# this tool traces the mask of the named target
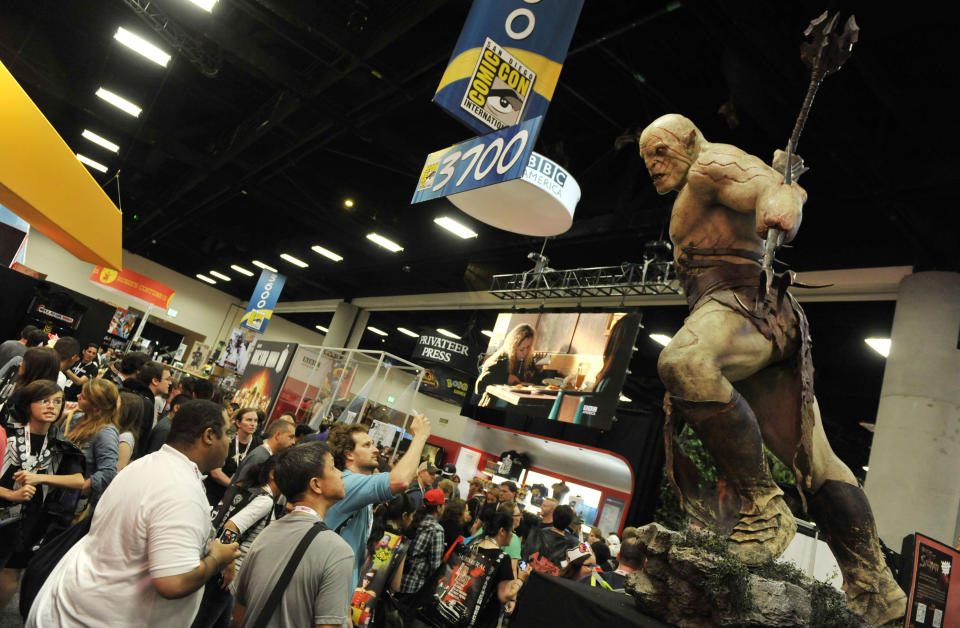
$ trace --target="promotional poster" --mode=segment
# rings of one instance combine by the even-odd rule
[[[402,543],[403,537],[390,532],[384,532],[383,536],[377,543],[369,554],[364,565],[362,579],[354,592],[351,604],[351,609],[353,625],[358,628],[369,626],[374,614],[378,599],[382,594],[389,579],[406,554],[408,543]]]
[[[954,626],[960,617],[960,587],[951,586],[953,567],[960,563],[960,551],[918,533],[904,538],[902,555],[904,560],[900,578],[900,584],[908,594],[907,614],[903,625],[907,628],[918,628],[923,627],[938,628]]]
[[[609,430],[625,378],[640,324],[639,314],[611,313],[571,313],[514,312],[499,314],[469,403],[480,410],[489,409],[526,417],[536,417]]]
[[[258,341],[254,347],[248,364],[243,374],[233,401],[243,407],[253,407],[268,413],[283,382],[297,348],[297,343]]]
[[[212,346],[198,341],[194,343],[190,351],[186,354],[185,359],[184,370],[197,375],[202,375],[206,364],[212,351]]]
[[[135,329],[138,318],[136,314],[132,313],[125,309],[118,307],[115,311],[107,330],[107,333],[128,340]]]
[[[269,419],[277,418],[283,413],[291,413],[300,421],[316,426],[323,418],[322,414],[330,404],[332,395],[334,404],[340,402],[345,405],[355,374],[355,368],[348,365],[345,369],[339,352],[327,351],[311,348],[300,347],[294,356],[282,388],[277,396],[277,402]]]
[[[256,337],[254,333],[249,331],[245,331],[239,328],[235,328],[232,333],[219,357],[218,365],[224,368],[233,370],[242,376],[250,358],[250,351]]]

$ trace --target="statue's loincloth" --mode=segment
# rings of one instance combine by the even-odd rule
[[[747,399],[764,433],[774,432],[793,449],[792,459],[782,461],[791,465],[799,489],[812,489],[812,441],[815,418],[811,345],[808,322],[800,305],[787,290],[789,276],[778,277],[759,314],[755,313],[755,305],[760,295],[761,266],[757,262],[760,254],[732,249],[698,249],[684,247],[690,258],[678,261],[678,271],[691,314],[710,300],[720,303],[741,315],[775,346],[772,363],[747,379],[732,384]],[[676,435],[684,423],[673,414],[668,394],[665,401],[666,421],[664,432],[668,478],[685,505],[697,519],[720,530],[733,525],[737,516],[729,500],[723,501],[730,491],[723,485],[705,488],[693,465],[676,442]],[[747,264],[714,259],[695,259],[699,255],[725,255],[748,259]],[[695,494],[695,499],[685,499],[685,493]],[[800,497],[806,507],[804,491],[800,490]]]

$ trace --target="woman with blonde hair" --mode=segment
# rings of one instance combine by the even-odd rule
[[[86,462],[87,476],[81,491],[81,495],[89,498],[91,504],[95,503],[117,473],[119,434],[116,424],[119,401],[119,393],[115,385],[108,380],[96,378],[86,382],[78,395],[78,410],[68,417],[64,423],[64,433],[67,439],[75,443],[83,452]]]
[[[520,324],[515,327],[507,334],[501,347],[487,358],[484,362],[475,387],[476,394],[483,395],[487,386],[503,384],[513,385],[536,380],[539,384],[539,370],[533,363],[533,354],[532,350],[536,334],[534,328],[527,324]]]

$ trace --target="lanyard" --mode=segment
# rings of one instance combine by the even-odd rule
[[[250,438],[246,444],[246,447],[241,454],[239,447],[240,446],[239,437],[239,432],[235,436],[235,454],[234,459],[238,464],[242,461],[246,454],[248,452],[253,440],[253,436],[250,434]]]
[[[21,468],[26,468],[28,465],[27,461],[31,455],[31,440],[29,424],[25,424],[24,427],[24,444],[25,454],[24,458],[21,462]],[[36,459],[36,466],[39,467],[47,447],[48,435],[45,435],[40,450],[37,454]]]
[[[299,512],[313,515],[319,518],[319,514],[313,509],[307,506],[299,505],[293,508],[292,512],[295,513]]]

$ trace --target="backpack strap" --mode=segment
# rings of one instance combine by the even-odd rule
[[[307,548],[317,535],[321,532],[329,529],[323,521],[318,521],[306,532],[295,549],[283,572],[275,585],[264,606],[261,610],[256,620],[252,625],[252,628],[264,628],[275,613],[283,595]]]

